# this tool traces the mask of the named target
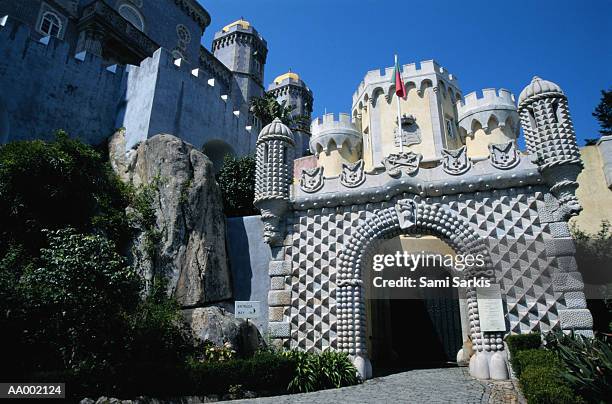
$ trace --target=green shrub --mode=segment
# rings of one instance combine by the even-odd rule
[[[223,165],[216,178],[222,194],[224,207],[224,213],[228,216],[238,216],[253,215],[258,213],[253,204],[255,192],[255,158],[252,156],[245,156],[240,158],[236,158],[230,155],[226,155],[224,159]]]
[[[511,335],[506,338],[506,342],[511,355],[513,356],[518,352],[523,350],[536,349],[540,348],[542,344],[541,339],[541,334],[537,333],[532,333],[528,334]]]
[[[570,385],[573,389],[590,402],[604,402],[607,398],[612,397],[612,350],[609,339],[605,336],[601,338],[587,338],[580,335],[566,335],[560,332],[548,334],[546,348],[555,353],[564,366],[562,376]]]
[[[20,279],[19,287],[28,304],[27,325],[24,331],[25,338],[35,352],[28,355],[40,370],[69,369],[78,370],[84,360],[95,357],[99,361],[108,360],[110,353],[108,347],[121,342],[123,317],[123,312],[134,308],[139,300],[140,279],[132,269],[126,266],[122,257],[116,253],[114,244],[101,236],[77,234],[73,229],[48,231],[49,247],[42,250],[38,267],[29,267]]]
[[[533,365],[524,369],[520,377],[520,384],[523,392],[529,404],[561,404],[566,403],[571,404],[580,402],[580,400],[574,393],[570,387],[565,383],[561,377],[559,369],[551,366],[537,366]]]
[[[260,352],[247,359],[235,359],[217,362],[192,362],[188,370],[190,382],[190,391],[194,394],[226,394],[232,386],[241,385],[243,389],[260,392],[275,393],[285,393],[294,372],[294,362],[286,356],[268,352]]]
[[[72,227],[81,232],[100,232],[112,239],[120,250],[131,234],[125,211],[129,201],[128,189],[113,172],[109,164],[104,162],[101,155],[89,146],[60,132],[54,142],[32,141],[13,142],[0,146],[0,231],[0,258],[11,244],[20,245],[32,255],[36,256],[40,248],[45,246],[47,240],[41,230]]]
[[[559,368],[561,365],[554,353],[541,349],[529,349],[527,350],[519,351],[514,355],[512,357],[512,367],[517,377],[520,378],[523,371],[530,367],[544,367]]]
[[[357,371],[346,354],[341,352],[327,351],[320,354],[315,354],[299,351],[289,351],[282,354],[291,359],[295,366],[294,375],[288,386],[288,390],[292,392],[308,392],[322,389],[335,388],[356,384],[359,380],[357,375]]]

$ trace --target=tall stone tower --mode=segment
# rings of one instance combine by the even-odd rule
[[[551,191],[557,200],[549,202],[556,205],[555,220],[560,221],[567,221],[569,217],[577,215],[582,209],[575,194],[578,184],[576,180],[582,169],[582,164],[574,130],[570,115],[566,96],[557,84],[540,78],[536,76],[529,85],[524,88],[519,97],[519,112],[528,151],[536,157],[535,162],[539,166],[546,183],[551,187]]]
[[[289,72],[279,76],[269,85],[267,92],[275,97],[280,104],[295,107],[291,115],[295,117],[298,116],[305,117],[304,122],[292,128],[296,144],[296,158],[303,156],[309,147],[310,135],[308,124],[310,122],[313,108],[313,94],[299,75],[290,71]]]
[[[284,216],[289,207],[290,187],[292,183],[293,173],[294,148],[295,144],[292,131],[277,118],[273,122],[263,128],[258,136],[256,152],[256,180],[254,205],[261,210],[261,215],[264,226],[264,240],[272,246],[282,244],[284,233]]]
[[[212,46],[213,55],[233,72],[236,82],[241,94],[243,104],[247,108],[251,98],[264,96],[264,69],[268,51],[266,42],[263,38],[248,21],[241,19],[226,26],[219,32],[215,34]]]
[[[367,170],[382,169],[387,156],[404,151],[409,151],[423,155],[423,163],[430,163],[441,159],[443,149],[460,149],[463,145],[458,132],[458,120],[455,102],[462,97],[457,77],[433,60],[428,60],[402,66],[401,74],[406,86],[407,95],[399,100],[400,110],[402,117],[398,126],[398,98],[395,94],[394,67],[387,68],[383,71],[377,70],[369,71],[353,96],[352,117],[359,131],[363,133],[363,158]]]

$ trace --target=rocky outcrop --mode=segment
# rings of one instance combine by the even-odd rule
[[[148,202],[154,213],[153,224],[141,223],[141,231],[134,241],[132,249],[134,263],[145,278],[150,280],[154,274],[164,274],[169,281],[168,287],[173,295],[184,308],[200,307],[232,298],[232,285],[225,244],[225,221],[220,190],[215,181],[212,163],[203,153],[174,136],[161,134],[148,139],[126,153],[124,131],[119,131],[112,138],[109,145],[110,160],[114,169],[123,180],[132,184],[149,198]],[[135,206],[134,216],[147,214],[138,211],[139,207]]]
[[[183,311],[186,321],[190,324],[195,336],[202,341],[210,341],[217,345],[226,345],[240,354],[248,356],[255,352],[264,343],[262,340],[257,328],[254,324],[235,319],[233,315],[227,311],[223,307],[215,306],[191,309]]]

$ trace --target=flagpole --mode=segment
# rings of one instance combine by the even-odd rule
[[[395,89],[397,100],[397,115],[398,131],[399,141],[400,153],[404,152],[403,151],[403,141],[401,121],[401,113],[400,98],[398,94],[398,90],[397,88]],[[398,63],[398,57],[396,53],[395,55],[395,64],[397,67]]]

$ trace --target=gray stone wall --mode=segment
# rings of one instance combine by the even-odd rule
[[[123,69],[119,66],[114,73],[106,69],[99,58],[87,54],[83,61],[76,58],[67,42],[51,38],[46,45],[32,38],[30,28],[9,16],[4,26],[0,26],[0,64],[2,93],[0,97],[8,121],[5,126],[9,131],[0,134],[0,142],[37,138],[50,140],[57,129],[64,129],[72,136],[93,144],[100,143],[114,132],[117,103],[120,98]]]
[[[178,41],[177,26],[180,24],[185,26],[191,35],[191,39],[183,51],[181,51],[190,62],[194,63],[198,60],[199,54],[200,41],[203,31],[193,19],[185,13],[175,1],[162,0],[154,1],[143,1],[142,7],[135,6],[135,3],[128,0],[111,0],[107,2],[117,10],[123,4],[129,4],[136,8],[143,15],[145,26],[144,33],[161,46],[171,51],[177,47]]]
[[[586,307],[582,279],[576,270],[573,242],[570,238],[566,223],[550,222],[545,218],[551,207],[546,201],[551,199],[544,186],[527,187],[442,197],[420,198],[404,194],[383,202],[295,211],[287,226],[289,236],[284,248],[285,265],[290,265],[283,274],[281,290],[271,290],[269,300],[270,310],[282,313],[280,320],[285,326],[277,336],[285,341],[285,346],[315,351],[331,348],[338,349],[338,287],[337,278],[340,267],[339,257],[353,233],[359,229],[359,224],[378,215],[383,210],[393,206],[402,198],[413,198],[427,205],[439,206],[468,223],[472,231],[490,243],[490,253],[495,271],[495,280],[501,285],[509,333],[545,332],[555,328],[583,330],[588,335],[592,326],[592,318]]]
[[[237,156],[254,153],[257,134],[245,129],[249,124],[248,115],[241,110],[242,105],[235,105],[227,95],[223,93],[224,89],[215,82],[211,82],[204,70],[197,70],[197,66],[184,62],[177,66],[170,52],[161,48],[150,58],[145,59],[138,67],[130,66],[128,70],[127,87],[124,99],[125,111],[119,118],[119,125],[126,128],[127,147],[129,148],[141,141],[160,133],[173,134],[200,149],[208,142],[217,141],[229,145]]]
[[[270,278],[268,274],[268,266],[272,257],[270,247],[263,241],[263,224],[260,216],[227,218],[227,246],[233,281],[234,300],[251,301],[260,301],[260,305],[262,314],[260,318],[253,321],[263,335],[267,335],[269,309],[268,308],[268,293],[270,289]]]

